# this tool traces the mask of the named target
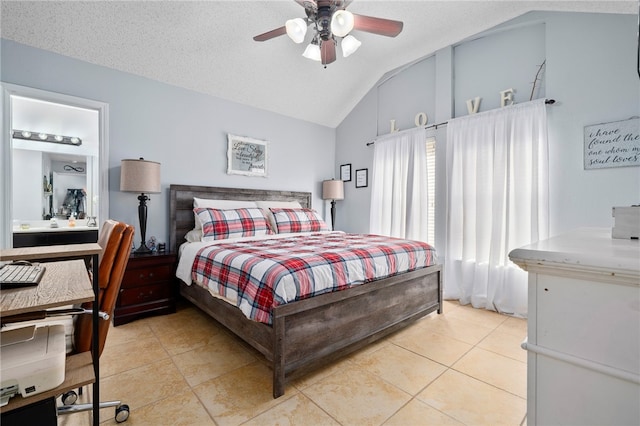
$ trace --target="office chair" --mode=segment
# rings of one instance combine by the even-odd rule
[[[134,231],[133,226],[120,222],[106,221],[99,239],[99,243],[104,248],[99,261],[98,275],[99,287],[98,308],[100,312],[112,317],[124,273],[131,250]],[[92,350],[93,324],[91,315],[79,315],[76,319],[74,329],[74,348],[73,353],[79,353]],[[72,405],[77,398],[76,392],[72,391],[65,394],[62,399],[64,405],[58,407],[58,414],[67,414],[84,411],[93,410],[93,403]],[[111,407],[116,407],[115,421],[119,423],[126,421],[129,415],[129,407],[119,401],[100,402],[100,408]],[[98,335],[99,349],[97,354],[91,356],[100,356],[104,348],[108,331],[111,321],[106,319],[99,322]],[[93,303],[84,303],[81,308],[93,309]]]

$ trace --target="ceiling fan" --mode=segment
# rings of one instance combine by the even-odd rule
[[[391,37],[397,36],[403,30],[403,22],[355,14],[344,10],[353,0],[293,0],[305,8],[306,18],[297,18],[288,20],[283,26],[253,37],[254,41],[265,41],[286,34],[296,43],[303,43],[308,26],[312,26],[315,32],[311,41],[303,53],[304,57],[321,62],[325,67],[336,60],[336,50],[337,38],[341,38],[341,47],[344,58],[356,51],[362,43],[349,33],[355,30]]]

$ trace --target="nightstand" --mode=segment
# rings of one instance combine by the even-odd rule
[[[176,309],[176,296],[175,271],[177,264],[177,254],[168,252],[159,253],[155,252],[147,255],[138,255],[132,254],[129,259],[122,282],[120,291],[114,312],[113,321],[114,326],[122,325],[136,319],[151,315],[174,313]]]

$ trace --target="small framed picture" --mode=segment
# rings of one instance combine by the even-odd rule
[[[351,164],[344,164],[340,166],[340,180],[347,182],[351,181]]]
[[[355,171],[356,175],[356,179],[355,186],[357,188],[367,187],[368,185],[368,169],[359,169]]]

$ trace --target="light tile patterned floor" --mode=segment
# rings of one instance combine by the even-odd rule
[[[287,385],[285,396],[274,400],[271,396],[271,372],[262,356],[241,342],[196,308],[184,302],[176,314],[148,318],[110,329],[106,347],[101,359],[101,400],[120,399],[132,408],[128,425],[404,425],[521,425],[526,423],[526,353],[518,346],[526,335],[526,321],[446,301],[443,315],[432,314],[411,326],[335,363]],[[90,424],[88,412],[59,417],[59,426]],[[102,409],[101,425],[114,424],[113,409]]]

